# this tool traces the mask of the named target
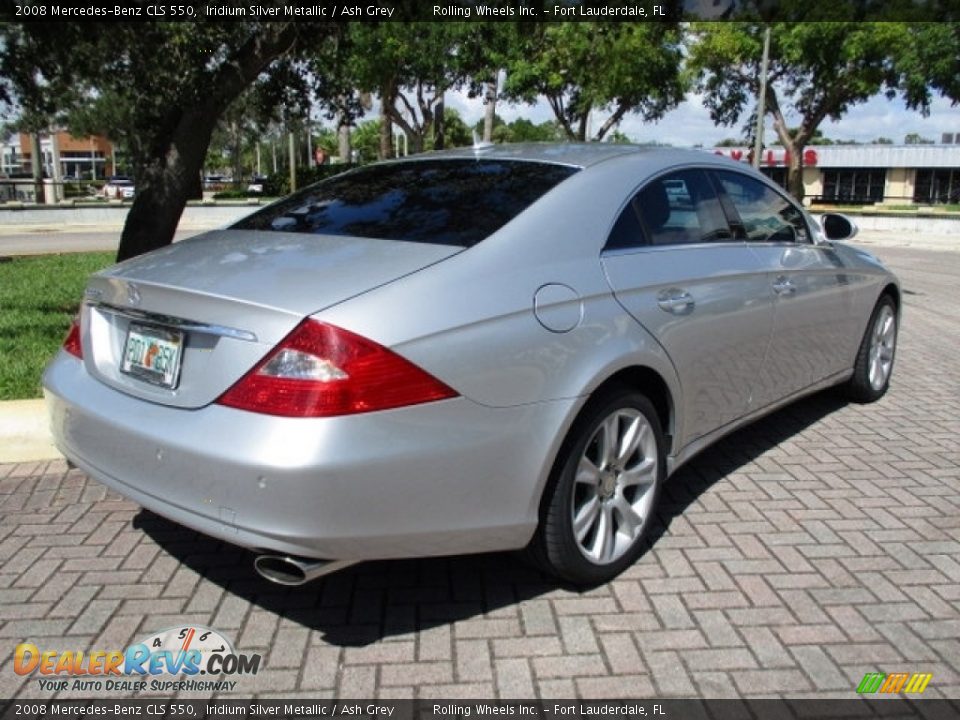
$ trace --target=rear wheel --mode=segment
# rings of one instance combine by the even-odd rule
[[[558,456],[542,506],[540,526],[530,548],[532,556],[549,572],[574,583],[593,584],[610,580],[634,562],[642,551],[642,541],[651,524],[665,471],[663,434],[655,408],[643,394],[622,389],[606,392],[589,403],[571,430]]]
[[[853,399],[860,402],[872,402],[883,396],[888,389],[894,362],[897,338],[897,318],[895,304],[889,295],[883,295],[875,307],[858,352],[854,368],[854,372],[847,385],[847,393]]]

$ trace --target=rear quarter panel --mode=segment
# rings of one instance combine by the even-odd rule
[[[659,372],[673,392],[680,392],[672,365],[660,346],[615,302],[599,261],[600,252],[616,215],[625,202],[643,167],[621,168],[620,173],[597,172],[612,161],[584,170],[557,186],[519,217],[473,248],[402,280],[317,313],[319,319],[351,329],[395,349],[477,403],[502,407],[585,396],[614,371],[630,365],[645,365]],[[541,325],[534,312],[534,297],[538,289],[550,283],[565,285],[575,292],[551,309],[581,319],[570,332],[554,332]]]

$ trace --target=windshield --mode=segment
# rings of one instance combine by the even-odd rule
[[[372,165],[339,175],[304,189],[240,221],[232,227],[239,229],[342,235],[399,240],[470,247],[493,233],[520,213],[558,183],[577,172],[578,168],[546,163],[506,160],[449,159],[415,161]]]

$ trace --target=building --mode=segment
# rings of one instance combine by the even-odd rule
[[[102,179],[114,173],[116,150],[112,143],[104,137],[94,136],[83,138],[76,138],[66,132],[57,132],[62,177],[81,179]],[[30,137],[26,132],[9,137],[0,149],[0,173],[7,176],[32,173],[31,164],[32,157]],[[41,139],[41,155],[44,174],[48,177],[53,177],[53,158],[54,154],[52,138],[49,134],[42,134]]]
[[[808,146],[804,152],[803,179],[806,199],[813,203],[912,205],[960,204],[960,144],[880,145],[826,145]],[[788,157],[781,146],[764,150],[761,160],[761,171],[782,185],[786,184]],[[748,163],[749,153],[748,148],[715,148],[712,152]]]

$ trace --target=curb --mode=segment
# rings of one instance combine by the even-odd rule
[[[0,463],[12,463],[60,459],[63,457],[55,447],[51,436],[45,403],[43,399],[0,401]]]

